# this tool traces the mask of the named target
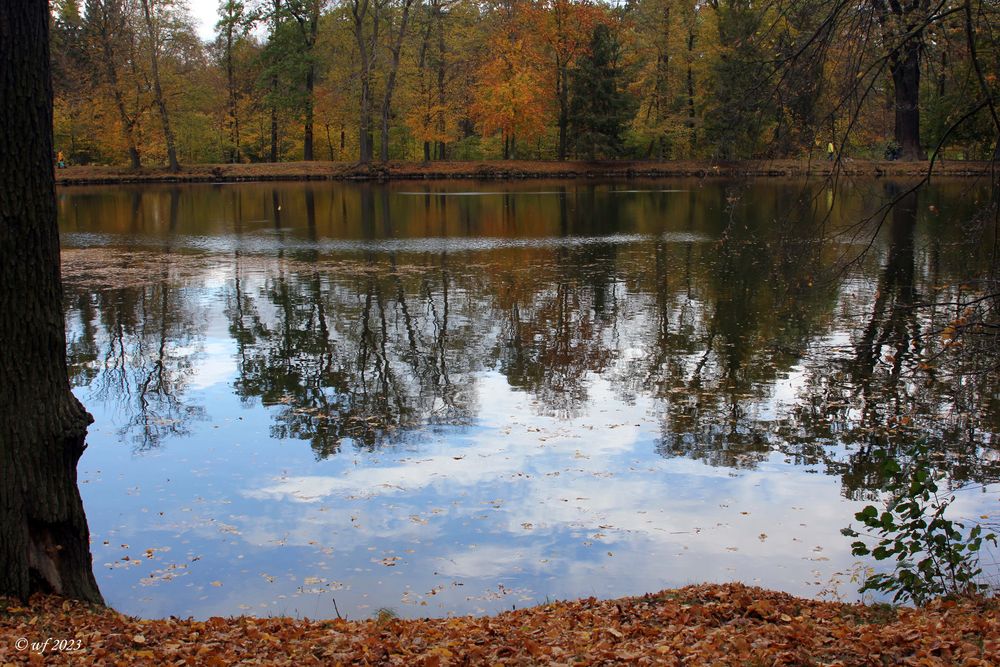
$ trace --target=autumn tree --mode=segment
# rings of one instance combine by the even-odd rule
[[[697,116],[695,98],[695,87],[694,66],[696,58],[695,48],[697,35],[699,31],[700,14],[697,2],[690,2],[685,5],[681,20],[684,30],[685,49],[684,53],[687,120],[686,125],[690,133],[689,143],[692,148],[697,145]]]
[[[147,44],[154,101],[159,113],[167,153],[168,165],[172,172],[178,172],[180,167],[177,157],[175,139],[165,98],[160,73],[160,63],[162,46],[165,33],[163,23],[169,19],[169,13],[172,8],[172,0],[140,0],[146,33]]]
[[[801,34],[821,34],[830,28],[820,23],[821,13],[817,12],[814,0],[804,0],[789,8],[785,14],[775,21],[767,43],[770,51],[777,62],[789,62],[789,66],[775,73],[781,77],[776,89],[772,108],[774,115],[771,132],[769,157],[782,157],[793,156],[815,144],[820,137],[831,135],[824,126],[824,95],[828,90],[822,59],[795,60],[795,54],[801,47],[800,38]]]
[[[79,0],[61,0],[52,6],[55,11],[51,28],[52,73],[53,87],[61,107],[61,121],[57,116],[56,125],[62,125],[62,141],[57,141],[57,149],[68,142],[68,155],[71,161],[86,161],[90,155],[90,139],[86,128],[87,124],[89,91],[92,86],[86,73],[89,68],[85,29]]]
[[[135,38],[130,20],[134,9],[124,0],[87,0],[85,26],[86,36],[90,52],[90,60],[94,65],[94,72],[91,81],[101,81],[112,99],[118,116],[118,123],[132,169],[141,168],[141,156],[137,137],[140,117],[145,107],[135,101],[138,95],[128,95],[125,72],[129,67],[130,42]]]
[[[394,7],[389,9],[398,10],[398,19],[392,15],[396,12],[390,12],[387,21],[389,44],[389,66],[384,87],[381,109],[381,134],[380,157],[382,162],[387,162],[389,158],[389,124],[392,104],[400,62],[401,52],[409,21],[411,8],[416,0],[400,0],[398,8]]]
[[[86,430],[92,419],[70,390],[67,371],[52,145],[52,94],[50,70],[48,2],[41,0],[0,3],[0,111],[4,120],[0,127],[0,257],[0,365],[0,470],[0,593],[25,599],[34,591],[48,591],[101,604],[102,600],[92,570],[88,527],[77,483],[77,463],[85,448]]]
[[[317,65],[314,53],[317,41],[321,11],[325,4],[325,0],[286,0],[289,12],[297,25],[302,46],[301,56],[304,60],[304,122],[303,159],[311,162],[314,158],[314,125],[315,87],[317,72]]]
[[[574,80],[599,22],[612,26],[618,71],[629,73],[618,86],[636,98],[635,118],[625,119],[614,154],[648,158],[709,157],[740,159],[800,156],[829,141],[856,157],[881,157],[888,143],[899,145],[901,157],[916,158],[943,139],[948,150],[970,158],[993,154],[1000,121],[1000,57],[992,31],[1000,12],[990,3],[869,0],[859,3],[828,3],[823,0],[777,0],[762,4],[739,0],[634,0],[613,7],[595,0],[259,0],[219,0],[220,19],[210,58],[190,27],[183,0],[57,0],[52,17],[58,148],[69,148],[74,162],[111,162],[190,161],[278,160],[290,157],[344,159],[355,152],[362,163],[394,157],[433,159],[525,156],[565,158],[576,141],[570,117]]]
[[[379,32],[382,21],[382,11],[388,0],[350,0],[350,8],[358,54],[359,69],[358,74],[360,85],[358,136],[359,140],[359,163],[366,164],[371,162],[373,155],[372,118],[373,94],[373,78],[379,52]]]
[[[767,40],[759,36],[771,34],[771,19],[760,6],[740,0],[710,0],[709,5],[717,31],[718,51],[710,67],[710,99],[705,112],[706,139],[712,147],[715,156],[725,159],[744,159],[758,157],[766,133],[775,119],[775,109],[772,59]]]
[[[442,160],[446,159],[447,113],[447,74],[452,60],[457,59],[449,52],[446,34],[446,24],[450,17],[454,15],[458,3],[451,0],[431,0],[432,13],[434,25],[434,39],[436,43],[435,57],[433,58],[434,68],[434,87],[438,112],[435,119],[438,138],[435,151],[437,159]]]
[[[550,106],[547,91],[551,90],[541,50],[535,34],[527,28],[530,15],[523,0],[508,0],[499,9],[498,23],[489,42],[489,56],[477,71],[477,82],[470,111],[485,136],[500,134],[503,144],[503,159],[516,158],[518,140],[529,140],[539,137],[544,131]]]
[[[559,160],[566,160],[568,148],[570,70],[576,65],[578,57],[585,53],[595,26],[607,15],[603,7],[588,1],[560,0],[551,0],[533,9],[533,21],[546,47],[554,72],[554,93],[558,110],[557,118],[558,130],[557,156]]]
[[[623,153],[626,127],[633,117],[635,109],[634,99],[625,88],[625,77],[620,64],[620,45],[616,37],[605,23],[600,23],[593,30],[588,53],[581,57],[572,72],[569,121],[573,134],[576,151],[592,159],[598,156],[615,157]]]
[[[631,87],[637,102],[637,112],[632,131],[633,139],[640,145],[644,144],[643,157],[675,158],[696,156],[705,143],[703,129],[706,108],[715,101],[710,89],[712,69],[724,54],[720,49],[713,11],[710,4],[689,0],[641,0],[634,4],[628,16],[634,26],[633,43],[636,77]]]
[[[901,158],[909,160],[925,159],[926,155],[920,141],[920,100],[921,56],[924,46],[923,37],[931,7],[929,0],[913,0],[907,3],[896,0],[871,0],[888,49],[889,70],[893,81],[895,118],[894,129],[894,139],[900,148]]]
[[[409,93],[409,112],[405,117],[404,122],[416,141],[421,145],[424,163],[430,161],[432,156],[431,147],[437,139],[434,130],[436,126],[433,116],[444,111],[436,108],[433,96],[430,73],[428,65],[433,24],[427,17],[421,25],[417,26],[420,37],[416,67],[416,71],[412,76]]]
[[[879,116],[886,108],[891,115],[888,131],[900,158],[914,160],[926,157],[922,136],[921,106],[938,96],[928,90],[923,72],[927,54],[936,52],[945,59],[940,71],[950,70],[967,83],[957,110],[947,122],[948,129],[939,128],[934,135],[960,138],[960,129],[986,119],[985,133],[990,134],[1000,131],[1000,115],[996,108],[996,60],[978,58],[979,50],[993,48],[996,42],[990,36],[996,11],[985,4],[974,12],[971,2],[943,2],[876,0],[856,5],[810,5],[806,0],[789,0],[775,6],[774,11],[781,16],[805,6],[812,6],[812,18],[796,32],[795,45],[778,63],[778,79],[785,88],[795,85],[785,76],[789,69],[805,62],[822,63],[831,133],[837,135],[837,145],[871,145],[880,139],[884,147],[887,139],[867,130],[871,118]],[[948,40],[959,41],[969,57],[948,62],[947,52],[955,53],[955,47],[943,48]],[[934,82],[939,91],[947,76]]]
[[[652,156],[655,147],[659,157],[664,157],[664,146],[668,141],[668,120],[673,110],[672,100],[678,99],[679,86],[674,85],[681,77],[674,74],[680,59],[676,43],[678,32],[674,0],[645,0],[637,3],[634,12],[634,19],[636,26],[637,50],[641,63],[637,75],[640,92],[637,97],[638,109],[636,126],[642,141],[648,139],[646,157]]]
[[[269,162],[277,162],[279,158],[279,109],[281,97],[279,86],[279,74],[287,48],[283,48],[281,39],[283,23],[288,19],[282,7],[282,0],[263,0],[254,13],[257,21],[266,23],[268,30],[267,43],[262,55],[264,61],[263,76],[266,80],[266,92],[264,102],[268,108],[269,122]]]
[[[321,29],[314,54],[318,65],[323,65],[323,74],[317,82],[315,108],[318,142],[325,143],[325,153],[328,160],[343,160],[356,155],[357,145],[354,124],[358,116],[356,107],[358,82],[356,76],[357,66],[355,49],[351,48],[354,42],[353,27],[348,7],[343,3],[332,6],[331,11],[321,18]],[[318,154],[324,152],[317,147]]]
[[[987,91],[994,101],[1000,97],[1000,90],[997,67],[1000,62],[1000,47],[995,40],[989,39],[990,24],[999,18],[1000,8],[993,8],[991,13],[984,6],[979,13],[980,21],[973,20],[951,21],[939,21],[928,27],[922,59],[927,65],[927,80],[921,91],[921,139],[924,146],[933,147],[942,142],[960,148],[953,153],[968,159],[995,157],[995,138],[997,130],[994,116],[984,108],[963,122],[956,124],[958,120],[967,115],[970,108],[970,90],[979,89],[978,104],[989,107],[989,101],[982,98],[983,90]],[[983,74],[981,83],[977,70]]]
[[[229,143],[227,150],[227,161],[236,163],[241,161],[239,107],[241,93],[238,83],[237,68],[237,51],[240,41],[244,39],[249,28],[249,20],[244,3],[239,0],[222,0],[219,6],[220,19],[216,26],[219,32],[217,41],[221,51],[222,64],[225,70],[227,93],[227,104],[226,123],[228,127]]]
[[[478,57],[483,41],[482,34],[486,29],[483,15],[477,8],[459,0],[428,0],[414,9],[412,33],[416,43],[413,48],[414,62],[405,70],[406,76],[401,78],[401,114],[407,129],[422,151],[424,161],[447,158],[451,141],[471,133],[471,123],[467,123],[471,93],[477,80],[474,73],[479,64]]]

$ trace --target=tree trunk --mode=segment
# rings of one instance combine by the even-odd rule
[[[270,109],[270,148],[269,161],[273,163],[278,161],[278,131],[277,108],[273,100]],[[272,77],[271,82],[271,87],[272,95],[276,94],[277,88],[277,77]]]
[[[228,96],[228,109],[231,145],[229,158],[229,162],[236,163],[241,162],[240,151],[240,142],[238,112],[238,98],[235,77],[235,69],[232,52],[233,46],[234,28],[231,15],[229,15],[226,27],[226,65]]]
[[[150,42],[151,71],[153,82],[155,104],[159,111],[167,152],[169,168],[171,172],[179,172],[180,168],[177,158],[174,137],[170,123],[168,111],[162,91],[158,68],[159,60],[159,45],[160,39],[159,30],[154,24],[150,6],[151,0],[141,0],[143,12]]]
[[[568,144],[568,110],[569,106],[568,89],[568,69],[566,63],[561,61],[557,61],[557,78],[556,85],[559,104],[558,127],[558,160],[562,161],[566,160]]]
[[[688,52],[688,59],[686,76],[687,90],[687,95],[688,119],[687,124],[691,132],[691,146],[689,152],[691,155],[696,144],[696,122],[694,81],[693,74],[692,61],[694,48],[695,36],[693,31],[688,34],[687,44]]]
[[[938,80],[938,88],[937,92],[939,97],[944,97],[946,93],[946,78],[948,65],[947,50],[942,50],[941,57],[940,70]]]
[[[373,150],[370,142],[371,136],[371,96],[369,74],[366,70],[362,76],[361,97],[361,102],[359,118],[359,161],[363,164],[369,164],[372,158]]]
[[[76,465],[85,448],[86,429],[92,419],[70,390],[67,368],[52,150],[52,96],[48,40],[49,8],[46,0],[24,0],[0,3],[0,113],[5,120],[0,125],[0,229],[0,351],[0,547],[0,594],[26,599],[33,591],[52,591],[66,596],[103,604],[92,570],[88,528],[77,484]]]
[[[431,142],[426,138],[431,126],[430,103],[430,92],[427,80],[427,55],[433,23],[428,20],[421,44],[418,62],[419,81],[418,86],[420,100],[423,105],[422,123],[423,143],[423,162],[429,162],[431,158]]]
[[[270,111],[270,152],[269,161],[273,163],[278,162],[278,130],[277,105],[275,98],[277,94],[278,82],[278,78],[276,74],[272,74],[270,82],[270,94],[271,98]],[[279,15],[281,0],[272,0],[272,37],[277,34],[280,19]]]
[[[352,13],[355,36],[359,50],[360,69],[359,73],[360,85],[359,134],[359,163],[364,164],[370,164],[373,154],[371,123],[372,104],[371,85],[371,72],[374,65],[379,19],[377,15],[373,16],[373,23],[371,41],[370,45],[365,39],[364,24],[370,7],[369,0],[352,0]]]
[[[391,113],[390,103],[387,99],[391,97],[387,84],[386,94],[383,100],[380,112],[381,137],[380,152],[380,161],[384,163],[388,162],[389,158],[389,121]]]
[[[446,44],[444,30],[444,14],[442,6],[439,2],[436,6],[436,12],[438,35],[437,91],[438,95],[438,110],[437,133],[440,138],[437,143],[437,159],[444,160],[446,156],[444,137],[446,129],[446,122],[444,109],[446,108]]]
[[[109,23],[110,17],[107,13],[107,6],[101,5],[103,16],[93,18],[98,24],[98,36],[100,40],[101,53],[105,68],[105,74],[112,92],[122,125],[122,132],[127,145],[131,168],[136,169],[141,168],[141,160],[134,135],[135,119],[130,117],[127,111],[122,91],[119,84],[111,35]]]
[[[398,33],[394,37],[391,47],[391,54],[392,58],[381,107],[381,135],[380,158],[383,163],[389,160],[389,120],[391,113],[391,106],[400,60],[401,49],[408,21],[410,8],[414,0],[404,0],[403,10]]]
[[[890,70],[894,85],[894,97],[895,119],[894,138],[900,149],[901,160],[921,160],[926,159],[920,140],[919,96],[920,78],[920,56],[921,40],[919,35],[910,38],[890,55]]]
[[[667,101],[670,89],[669,71],[670,59],[670,48],[665,48],[657,54],[657,73],[655,86],[656,116],[656,124],[660,127],[665,115],[664,108],[668,105]],[[663,33],[661,39],[662,45],[669,45],[670,37],[670,4],[665,4],[663,11]],[[661,129],[661,140],[663,130]]]
[[[306,107],[305,112],[303,158],[306,161],[314,161],[314,94],[315,64],[310,54],[310,61],[307,67],[306,78]]]
[[[316,70],[314,51],[317,38],[321,0],[314,0],[309,6],[309,16],[296,15],[306,48],[306,54],[308,61],[305,80],[306,96],[306,102],[304,128],[304,161],[314,161],[314,110],[315,106],[314,93]]]

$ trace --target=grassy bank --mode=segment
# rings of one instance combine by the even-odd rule
[[[778,160],[729,162],[711,161],[635,162],[556,162],[520,161],[404,163],[394,162],[363,167],[352,163],[328,162],[305,162],[246,164],[185,165],[179,173],[171,173],[165,168],[147,168],[132,170],[122,167],[94,166],[74,166],[56,171],[57,184],[64,185],[138,183],[336,180],[480,179],[487,180],[550,178],[711,177],[783,177],[828,176],[836,164],[827,161]],[[925,175],[928,162],[879,162],[846,159],[839,164],[840,173],[847,175],[909,177]],[[935,165],[935,173],[944,176],[980,176],[990,174],[990,162],[941,161]]]
[[[257,664],[320,665],[344,664],[433,665],[607,664],[612,663],[714,665],[1000,665],[1000,611],[994,600],[937,602],[918,610],[811,601],[737,584],[693,586],[642,597],[605,601],[591,599],[554,603],[492,616],[423,620],[400,620],[389,617],[362,621],[240,617],[203,620],[142,620],[52,597],[35,597],[27,607],[0,599],[0,664],[203,665]],[[32,652],[30,643],[48,640],[70,640],[76,650]]]

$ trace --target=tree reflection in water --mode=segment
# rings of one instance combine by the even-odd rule
[[[89,386],[96,400],[117,405],[117,411],[124,416],[119,427],[119,438],[130,441],[137,452],[154,449],[171,437],[188,435],[190,421],[204,419],[206,414],[204,406],[187,403],[184,398],[187,383],[199,363],[200,333],[196,314],[185,293],[187,286],[171,274],[171,262],[160,262],[155,266],[138,267],[144,278],[140,283],[105,285],[105,289],[68,290],[66,295],[70,375],[73,386]],[[146,217],[172,232],[176,230],[179,214],[180,190],[174,187],[161,197],[145,202],[133,195],[127,209],[128,227],[140,230]],[[132,260],[128,251],[118,254],[117,262],[126,268]],[[168,242],[163,252],[169,256],[171,248]]]
[[[881,486],[880,462],[916,436],[932,440],[954,482],[996,480],[1000,471],[994,455],[996,373],[968,371],[974,361],[936,336],[956,314],[940,304],[956,300],[967,276],[988,261],[982,243],[928,214],[927,197],[959,220],[969,213],[961,193],[943,188],[901,199],[871,253],[836,282],[825,272],[843,252],[813,220],[796,221],[782,214],[790,200],[822,194],[786,184],[745,185],[688,183],[685,192],[624,194],[606,186],[533,184],[530,190],[459,196],[442,188],[414,196],[405,187],[278,185],[107,192],[77,198],[63,232],[115,233],[126,242],[108,253],[127,265],[137,247],[155,246],[162,257],[155,280],[95,290],[69,280],[67,306],[74,381],[128,414],[121,428],[139,449],[158,446],[206,413],[185,396],[220,297],[235,361],[233,389],[249,407],[261,403],[272,415],[272,437],[307,440],[318,458],[335,455],[345,446],[369,450],[398,445],[430,427],[476,425],[483,374],[497,373],[533,400],[534,410],[570,420],[595,409],[594,383],[605,382],[623,404],[654,398],[661,455],[690,457],[714,466],[750,468],[776,453],[841,477],[847,497],[868,497]],[[859,220],[871,204],[871,193],[846,189],[832,200],[832,220]],[[225,280],[208,270],[177,279],[177,268],[204,259],[203,238],[216,239],[209,254]]]

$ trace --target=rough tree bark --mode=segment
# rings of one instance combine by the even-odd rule
[[[927,158],[921,145],[920,134],[919,94],[920,82],[920,51],[922,47],[919,39],[910,39],[890,56],[890,70],[894,84],[895,110],[894,139],[900,148],[900,158],[906,160],[922,160]]]
[[[920,121],[919,106],[921,55],[923,45],[923,22],[927,20],[928,0],[915,0],[905,3],[898,0],[873,0],[877,18],[882,28],[883,36],[891,50],[889,54],[889,68],[894,86],[894,103],[895,113],[894,138],[899,147],[901,160],[921,160],[926,158],[920,139]]]
[[[102,604],[102,599],[93,575],[87,522],[77,484],[76,465],[85,448],[86,429],[92,418],[70,391],[67,369],[52,154],[52,96],[48,40],[49,10],[47,0],[24,0],[0,3],[0,139],[0,301],[0,507],[0,594],[24,598],[39,589]]]

